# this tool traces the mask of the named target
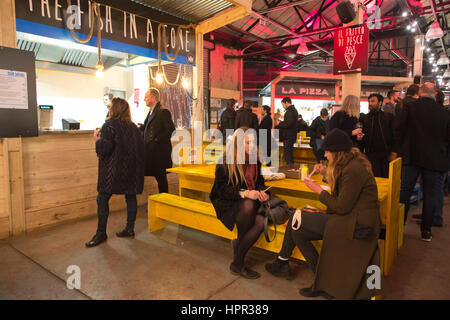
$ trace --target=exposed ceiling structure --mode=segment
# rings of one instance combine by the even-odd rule
[[[246,72],[244,76],[244,90],[251,96],[274,78],[279,70],[328,73],[332,72],[334,39],[334,30],[343,25],[336,11],[336,6],[341,0],[253,0],[253,14],[210,33],[209,38],[242,50],[240,57],[244,59]],[[369,74],[391,76],[412,76],[416,35],[426,34],[433,22],[437,19],[444,33],[443,38],[424,42],[424,54],[423,75],[433,79],[439,74],[443,74],[447,66],[437,66],[438,70],[434,72],[436,59],[431,63],[429,57],[438,58],[444,52],[448,55],[450,51],[449,21],[450,17],[450,0],[363,0],[366,10],[364,17],[365,22],[369,19],[378,23],[370,32],[369,58]],[[303,41],[307,47],[307,53],[301,53],[299,46]],[[432,8],[433,4],[436,13],[436,19]]]
[[[313,63],[324,64],[332,62],[334,30],[342,24],[336,12],[336,6],[341,1],[335,0],[254,0],[253,5],[254,14],[213,32],[214,39],[243,49],[242,57],[248,62],[263,62],[268,60],[273,61],[276,66],[294,70]],[[380,8],[377,28],[371,30],[370,64],[391,67],[403,65],[405,76],[407,69],[404,58],[412,58],[414,50],[414,35],[425,34],[435,19],[431,7],[431,3],[435,6],[438,20],[445,34],[442,39],[443,45],[440,40],[433,40],[427,44],[431,49],[424,55],[438,55],[443,52],[443,47],[448,51],[450,45],[448,32],[449,24],[450,0],[424,0],[420,1],[406,0],[367,0],[363,2],[368,10],[365,14],[365,22],[370,16],[373,20],[376,6]],[[300,38],[305,41],[309,50],[309,54],[297,54]],[[417,25],[415,34],[408,30],[407,26],[413,24],[416,20]],[[395,40],[391,47],[390,39]]]
[[[197,23],[206,19],[224,10],[233,6],[233,4],[225,0],[131,0],[137,3],[177,17],[194,23]]]

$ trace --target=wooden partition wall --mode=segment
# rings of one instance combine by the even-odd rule
[[[95,145],[91,131],[84,132],[45,134],[32,138],[15,139],[9,141],[21,141],[15,160],[8,162],[4,155],[8,139],[0,139],[0,238],[5,238],[10,235],[14,235],[67,221],[96,215],[97,207],[96,199],[97,189],[98,159],[95,152]],[[153,177],[146,177],[143,195],[138,195],[138,206],[146,206],[148,195],[158,193],[156,181]],[[110,211],[125,210],[126,206],[123,195],[114,195],[110,201]],[[168,175],[170,193],[178,194],[178,178],[173,174]],[[14,182],[8,172],[12,172],[17,176],[23,177]],[[23,181],[23,190],[17,189],[14,185],[20,186]],[[8,159],[12,160],[11,151]],[[15,200],[8,201],[8,197]]]

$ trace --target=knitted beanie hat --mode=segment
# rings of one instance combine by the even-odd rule
[[[344,151],[349,151],[353,147],[353,143],[349,136],[341,129],[335,128],[326,135],[322,144],[321,149],[325,151],[335,152]]]

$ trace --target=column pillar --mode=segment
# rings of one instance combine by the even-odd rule
[[[414,38],[416,39],[415,45],[414,58],[413,69],[413,73],[412,75],[413,77],[417,75],[422,75],[423,69],[423,51],[420,47],[424,45],[425,40],[423,35],[418,35]],[[419,39],[419,41],[416,40]]]
[[[342,79],[342,100],[344,100],[347,95],[354,95],[360,98],[361,90],[361,73],[353,73],[349,74],[343,74]],[[344,25],[344,27],[356,25],[363,23],[363,14],[364,12],[361,7],[358,7],[356,16],[354,20],[348,24]],[[361,1],[357,0],[356,3],[358,3]]]

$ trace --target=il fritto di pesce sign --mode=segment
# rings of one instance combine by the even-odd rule
[[[369,29],[366,24],[346,27],[337,29],[335,33],[334,46],[334,66],[333,70],[335,74],[358,73],[367,72],[368,64]]]

